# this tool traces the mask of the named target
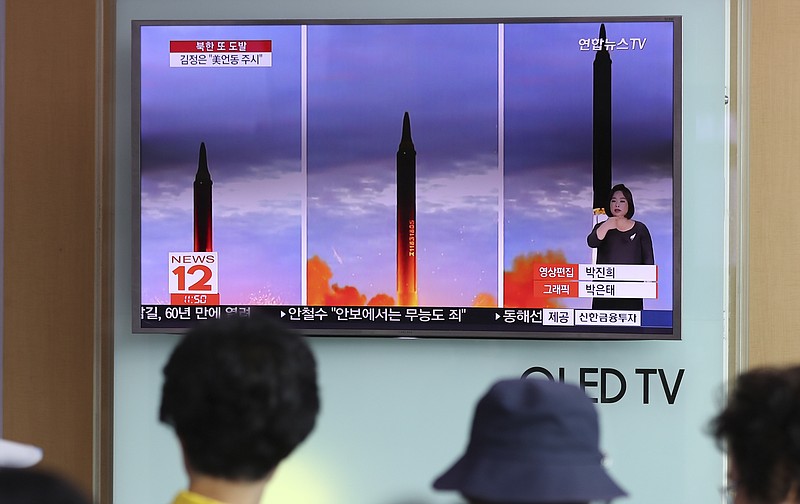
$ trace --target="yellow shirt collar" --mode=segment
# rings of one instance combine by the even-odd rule
[[[174,500],[172,504],[225,504],[221,502],[187,490],[184,490],[179,493]]]

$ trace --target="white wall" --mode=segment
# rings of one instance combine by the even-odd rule
[[[183,19],[566,16],[683,15],[683,248],[682,341],[577,342],[571,341],[312,339],[319,362],[324,408],[315,433],[281,468],[267,494],[267,502],[375,504],[432,504],[458,501],[458,496],[431,492],[430,483],[464,448],[473,404],[490,382],[499,377],[518,376],[534,365],[556,371],[563,366],[568,381],[579,381],[579,368],[614,368],[624,374],[628,391],[618,403],[600,405],[603,445],[611,460],[611,472],[632,496],[623,502],[647,504],[718,502],[723,478],[722,458],[704,429],[721,400],[724,376],[726,243],[726,118],[723,97],[726,84],[726,14],[724,1],[677,0],[668,4],[647,0],[532,2],[528,0],[497,0],[493,2],[344,0],[339,2],[292,0],[215,2],[210,0],[117,0],[117,189],[115,391],[115,503],[167,502],[185,483],[177,444],[170,431],[157,423],[161,367],[177,338],[173,335],[132,335],[130,329],[131,188],[130,19]],[[686,370],[674,404],[667,402],[658,374],[649,378],[649,403],[643,401],[646,372],[641,369],[662,369],[671,388],[680,370]],[[598,381],[600,371],[589,371],[586,379]],[[589,388],[590,395],[599,396],[599,388]]]

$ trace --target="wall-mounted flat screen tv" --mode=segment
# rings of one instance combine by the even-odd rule
[[[229,21],[133,21],[133,223],[134,332],[178,332],[209,318],[275,316],[308,336],[563,339],[680,339],[681,17],[420,19]]]

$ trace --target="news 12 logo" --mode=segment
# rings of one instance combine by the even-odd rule
[[[220,305],[220,300],[218,286],[218,252],[169,252],[169,283],[170,305]]]

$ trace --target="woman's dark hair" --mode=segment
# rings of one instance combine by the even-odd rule
[[[203,474],[234,480],[252,481],[263,478],[309,434],[314,426],[319,407],[316,366],[311,350],[300,336],[276,322],[262,318],[221,320],[195,327],[178,344],[165,367],[159,420],[172,426],[181,442],[189,467]]]
[[[623,184],[617,184],[611,188],[606,202],[605,214],[610,217],[614,215],[611,213],[610,202],[615,192],[620,191],[623,195],[627,201],[628,207],[628,211],[625,216],[625,217],[630,219],[634,215],[635,209],[633,197],[631,191]]]
[[[712,420],[711,430],[719,445],[727,450],[732,459],[736,480],[732,483],[753,502],[766,503],[776,503],[782,501],[792,489],[800,490],[800,366],[781,369],[775,368],[758,369],[744,373],[738,378],[725,408]]]
[[[35,469],[3,468],[0,471],[0,501],[4,504],[89,504],[89,499],[71,483],[64,478],[54,473]]]

